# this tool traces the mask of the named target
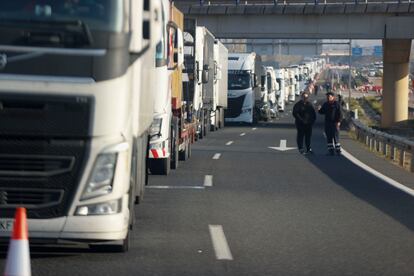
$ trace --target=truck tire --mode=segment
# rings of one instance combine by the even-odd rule
[[[171,132],[171,159],[170,168],[172,169],[176,169],[178,168],[179,158],[178,137],[178,120],[177,118],[173,118]]]
[[[207,136],[207,134],[210,130],[211,126],[210,119],[210,112],[206,110],[205,113],[204,119],[205,123],[204,128],[204,136]]]
[[[156,175],[168,175],[170,171],[170,157],[166,158],[156,159],[149,159],[149,166],[151,174]]]
[[[136,177],[135,188],[135,203],[138,204],[143,201],[145,193],[145,186],[147,185],[148,177],[148,168],[147,170],[148,161],[147,163],[149,152],[148,154],[149,141],[149,137],[145,134],[141,138],[137,138],[136,141],[137,146],[135,152],[136,166],[135,179]]]
[[[198,134],[199,139],[203,139],[205,135],[205,127],[204,110],[202,110],[201,113],[201,117],[200,121],[201,123],[199,135]]]
[[[179,151],[179,160],[182,161],[186,161],[188,156],[188,149],[189,141],[187,138],[185,142],[185,147],[184,151]]]
[[[145,168],[145,185],[148,185],[149,181],[149,154],[150,142],[150,138],[151,137],[147,136],[147,142],[146,151]]]
[[[223,128],[224,126],[224,119],[225,121],[224,116],[224,108],[221,107],[220,110],[220,115],[219,124],[219,128]]]
[[[192,152],[192,145],[191,141],[189,141],[187,151],[187,159],[191,158]]]

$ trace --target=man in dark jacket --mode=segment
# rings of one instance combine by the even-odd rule
[[[335,99],[335,95],[331,92],[326,93],[327,101],[320,107],[318,109],[319,114],[325,115],[325,131],[327,142],[328,154],[333,155],[335,154],[335,152],[339,155],[341,152],[341,146],[339,140],[339,133],[340,123],[342,119],[342,114],[340,105]]]
[[[311,142],[312,128],[316,118],[316,113],[313,105],[309,100],[309,96],[308,92],[302,92],[302,99],[295,104],[293,108],[293,112],[292,113],[295,119],[295,123],[297,130],[297,145],[300,153],[305,154],[312,153]],[[306,152],[303,148],[303,139],[305,138]]]

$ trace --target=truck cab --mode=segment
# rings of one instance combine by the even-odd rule
[[[30,237],[36,240],[59,242],[108,243],[114,250],[127,251],[129,244],[129,232],[134,222],[134,203],[143,196],[146,176],[145,160],[149,129],[152,119],[154,97],[151,85],[155,79],[153,61],[156,43],[160,35],[161,24],[157,15],[160,11],[160,1],[96,0],[63,5],[62,1],[1,1],[0,55],[7,61],[0,70],[0,163],[9,165],[0,169],[0,224],[12,220],[16,206],[26,207],[27,211]],[[0,237],[8,237],[10,228],[0,232]]]
[[[259,57],[254,53],[231,53],[228,57],[228,107],[225,112],[225,122],[241,122],[253,124],[258,121],[260,114],[260,108],[255,103],[261,101],[261,89],[259,85],[259,79],[261,68],[261,63]]]
[[[276,81],[278,84],[276,95],[277,97],[277,104],[278,112],[284,112],[285,108],[286,99],[285,92],[286,92],[285,87],[285,78],[284,69],[276,69],[275,71]]]

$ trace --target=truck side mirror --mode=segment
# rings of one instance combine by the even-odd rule
[[[183,33],[181,29],[177,29],[177,53],[176,51],[177,56],[177,60],[176,62],[178,66],[182,66],[184,63],[184,38]]]
[[[258,86],[258,77],[255,72],[253,75],[253,88],[257,88]]]
[[[142,1],[133,1],[131,10],[136,11],[131,17],[130,22],[132,32],[130,46],[130,53],[134,55],[141,55],[145,52],[151,47],[155,47],[162,37],[162,22],[161,18],[162,8],[160,1],[153,1],[146,0]]]
[[[206,64],[203,66],[202,77],[202,83],[208,83],[209,81],[209,66],[210,65]]]
[[[263,76],[262,74],[261,79],[261,90],[264,91],[266,90],[266,76]]]

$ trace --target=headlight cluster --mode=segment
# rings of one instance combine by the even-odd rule
[[[152,123],[150,129],[150,135],[151,137],[156,136],[161,136],[162,120],[162,118],[155,118]]]
[[[106,153],[104,154],[100,154],[97,158],[89,180],[84,190],[82,195],[81,200],[85,200],[109,194],[112,192],[113,185],[113,181],[115,170],[117,158],[117,153]]]
[[[250,108],[243,108],[242,110],[242,114],[247,113],[251,113],[252,111],[252,109]]]
[[[114,200],[100,203],[82,206],[77,207],[75,214],[75,215],[80,216],[101,215],[108,215],[115,214],[121,212],[122,206],[122,201],[121,199],[118,199]]]

